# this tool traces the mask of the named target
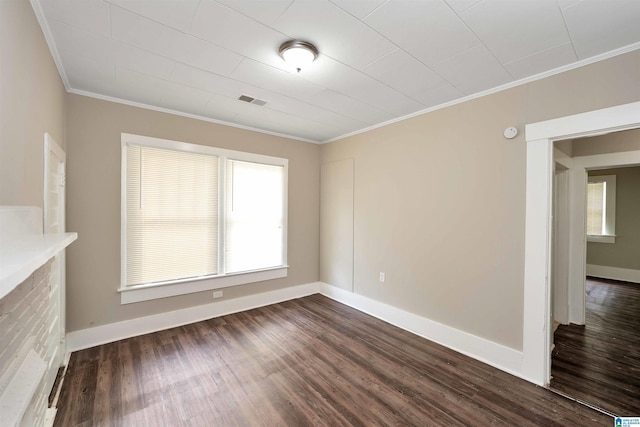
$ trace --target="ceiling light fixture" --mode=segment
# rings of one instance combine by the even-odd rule
[[[279,49],[279,53],[287,65],[294,69],[299,73],[301,69],[311,64],[318,56],[318,50],[314,45],[305,41],[291,40],[282,44]]]

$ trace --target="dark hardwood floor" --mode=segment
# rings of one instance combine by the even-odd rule
[[[586,326],[570,325],[560,325],[556,331],[554,339],[555,345],[552,358],[552,375],[551,388],[619,416],[640,416],[640,285],[603,279],[588,278],[586,285]]]
[[[59,401],[55,426],[328,426],[476,426],[493,425],[516,426],[611,426],[612,418],[577,403],[319,295],[303,298],[96,347],[72,354]]]

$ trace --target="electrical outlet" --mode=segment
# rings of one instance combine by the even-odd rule
[[[213,298],[215,299],[223,297],[223,291],[213,291]]]
[[[384,272],[380,272],[379,275],[379,281],[383,283],[385,282],[385,274]]]

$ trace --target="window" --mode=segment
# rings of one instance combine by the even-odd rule
[[[587,240],[590,242],[615,243],[615,207],[616,175],[603,175],[601,176],[589,176],[587,187]]]
[[[122,134],[122,281],[120,289],[122,304],[248,283],[286,276],[286,216],[287,160],[278,158],[127,134]]]
[[[283,167],[271,165],[233,160],[226,160],[227,180],[225,230],[225,272],[238,272],[282,265],[283,198]]]

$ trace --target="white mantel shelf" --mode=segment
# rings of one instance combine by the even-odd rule
[[[26,279],[41,266],[77,239],[77,233],[63,233],[61,234],[46,234],[26,238],[22,241],[13,243],[5,246],[4,242],[0,243],[0,300]]]
[[[42,234],[42,216],[41,209],[36,207],[12,207],[2,206],[0,210],[0,299],[7,295],[41,266],[77,239],[77,233]]]

